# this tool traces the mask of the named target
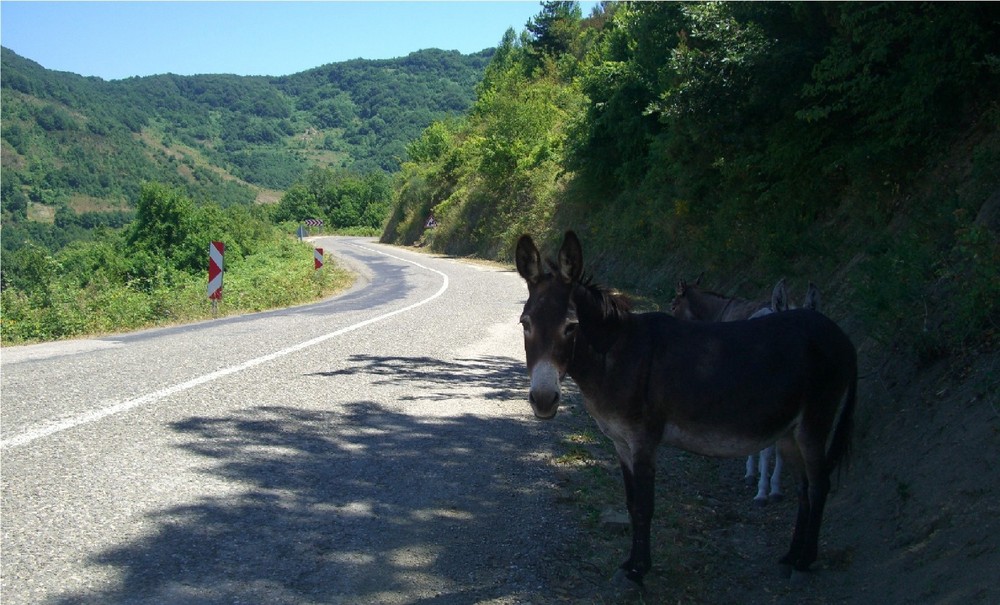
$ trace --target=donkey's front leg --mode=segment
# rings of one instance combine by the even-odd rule
[[[626,497],[632,532],[632,545],[629,557],[621,566],[629,580],[641,586],[644,575],[651,569],[650,528],[654,511],[655,497],[654,489],[655,479],[655,466],[651,455],[638,455],[630,463],[622,460],[621,465],[625,485]]]

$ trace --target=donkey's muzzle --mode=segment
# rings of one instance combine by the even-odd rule
[[[554,365],[550,363],[538,363],[531,373],[531,386],[529,392],[529,401],[535,416],[540,419],[551,419],[556,415],[560,398],[560,374]]]
[[[529,392],[529,398],[534,414],[537,418],[545,420],[552,419],[557,413],[560,394],[557,392],[547,393],[540,396],[533,392]]]

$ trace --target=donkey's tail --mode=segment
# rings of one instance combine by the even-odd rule
[[[827,472],[830,473],[840,465],[845,469],[849,468],[852,436],[854,424],[854,414],[857,397],[857,375],[856,370],[847,388],[846,396],[837,422],[835,426],[826,459],[827,465]]]

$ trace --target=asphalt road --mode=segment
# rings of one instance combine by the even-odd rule
[[[316,242],[362,275],[350,292],[317,304],[241,317],[93,339],[0,350],[0,473],[2,496],[0,597],[4,604],[151,603],[515,603],[540,599],[548,588],[547,565],[570,530],[557,505],[551,460],[566,425],[531,418],[518,319],[527,291],[515,272],[385,247],[366,239],[324,238]]]

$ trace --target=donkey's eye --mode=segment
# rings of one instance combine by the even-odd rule
[[[523,316],[519,319],[526,336],[531,332],[531,319],[527,316]]]
[[[578,322],[574,321],[570,321],[565,324],[564,330],[564,336],[569,337],[573,335],[576,331],[578,327]]]

